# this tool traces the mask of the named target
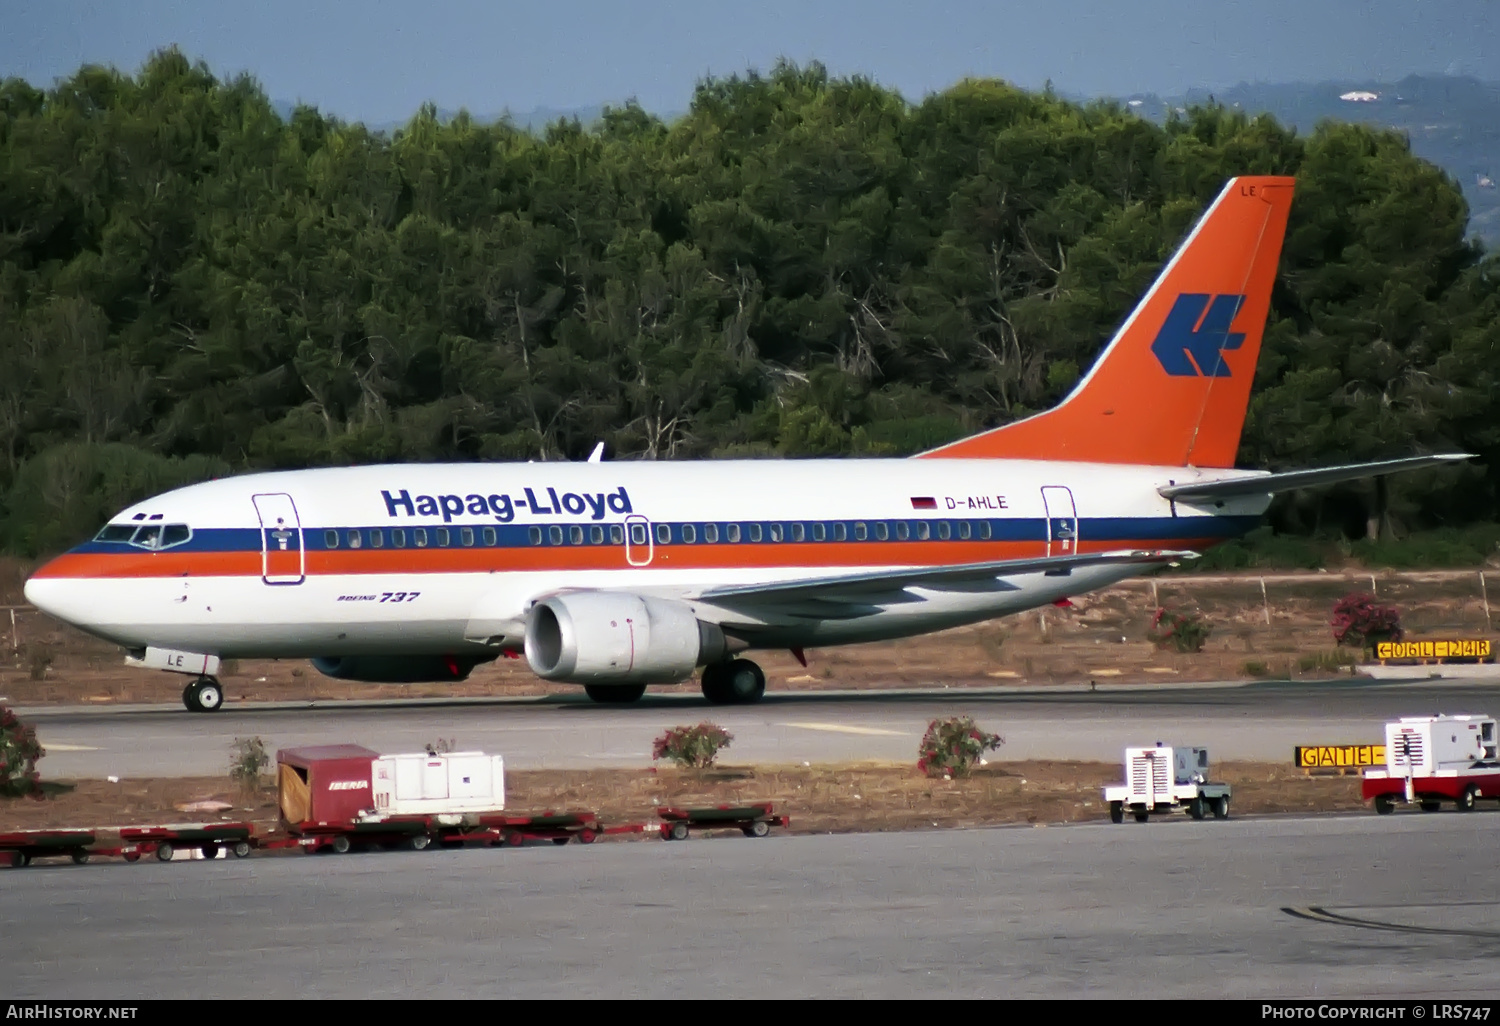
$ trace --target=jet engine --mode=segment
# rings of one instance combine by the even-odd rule
[[[696,666],[721,659],[727,650],[725,636],[718,626],[699,621],[689,606],[679,601],[612,592],[581,591],[560,594],[537,601],[528,614],[525,637],[525,654],[532,671],[544,679],[575,683],[614,683],[623,684],[674,683],[692,674]]]
[[[315,658],[311,660],[314,667],[325,675],[333,678],[369,683],[408,683],[453,682],[466,679],[474,667],[493,658],[477,658],[469,656],[417,655],[358,655]]]

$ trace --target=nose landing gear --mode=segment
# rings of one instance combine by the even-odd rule
[[[222,708],[224,699],[222,686],[215,678],[204,676],[190,683],[183,689],[182,698],[185,707],[191,712],[215,712]]]
[[[719,705],[752,704],[760,700],[765,690],[765,679],[763,671],[756,663],[745,659],[738,659],[725,663],[713,663],[704,667],[702,678],[702,692],[709,703]]]

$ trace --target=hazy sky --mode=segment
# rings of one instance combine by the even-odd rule
[[[822,61],[835,74],[865,74],[915,100],[968,75],[1000,77],[1033,88],[1050,78],[1060,91],[1085,94],[1178,93],[1192,87],[1337,78],[1396,79],[1410,73],[1457,73],[1500,81],[1500,0],[1099,0],[962,0],[898,3],[881,0],[677,0],[505,2],[501,0],[363,0],[342,3],[296,0],[227,3],[222,0],[0,0],[0,73],[45,85],[91,61],[134,71],[152,50],[174,43],[223,77],[247,70],[275,100],[302,100],[349,120],[403,121],[424,101],[480,113],[589,106],[634,97],[656,113],[685,110],[698,78],[770,67],[778,57]]]

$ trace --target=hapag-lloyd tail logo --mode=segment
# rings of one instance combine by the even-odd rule
[[[1186,293],[1179,295],[1151,346],[1152,351],[1167,374],[1175,376],[1231,377],[1231,372],[1222,355],[1225,351],[1239,349],[1246,335],[1229,330],[1246,296],[1227,294],[1214,296]]]

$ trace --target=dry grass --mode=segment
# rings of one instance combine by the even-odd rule
[[[965,780],[928,780],[910,766],[872,765],[737,768],[702,772],[639,770],[513,771],[508,774],[507,808],[519,811],[596,811],[606,824],[649,822],[656,807],[774,802],[778,812],[790,815],[792,832],[865,832],[1030,823],[1053,824],[1107,818],[1100,788],[1120,780],[1117,764],[1049,761],[992,763]],[[276,821],[276,797],[271,787],[246,797],[228,777],[139,780],[122,782],[80,781],[74,791],[45,802],[19,800],[0,803],[0,831],[60,827],[99,827],[203,820],[172,808],[179,803],[209,799],[233,802],[235,809],[210,818],[253,821],[262,833],[272,830]],[[1258,763],[1223,763],[1213,776],[1233,785],[1233,814],[1330,812],[1360,810],[1359,781],[1354,777],[1307,777],[1289,766]]]

